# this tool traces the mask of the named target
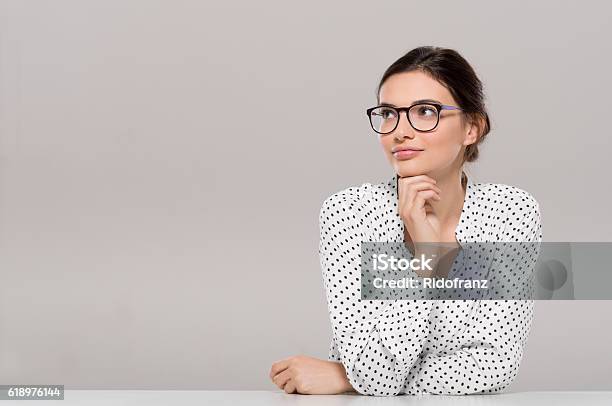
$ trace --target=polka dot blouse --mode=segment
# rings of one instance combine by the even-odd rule
[[[332,330],[328,359],[341,362],[354,389],[361,394],[383,396],[403,394],[462,394],[499,392],[508,386],[517,374],[533,318],[534,300],[361,300],[361,241],[404,242],[404,225],[398,213],[397,174],[392,179],[376,184],[367,183],[347,188],[332,195],[323,202],[319,215],[320,233],[319,254]],[[503,184],[475,183],[468,176],[464,205],[455,234],[458,242],[542,241],[542,230],[539,204],[529,193],[516,187]]]

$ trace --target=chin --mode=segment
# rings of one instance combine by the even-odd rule
[[[426,169],[420,165],[408,164],[403,163],[410,161],[405,161],[400,163],[396,162],[394,165],[396,173],[401,177],[413,176],[420,175],[426,173]]]

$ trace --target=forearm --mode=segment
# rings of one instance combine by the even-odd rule
[[[399,301],[386,308],[384,314],[374,320],[370,320],[365,323],[355,323],[348,329],[336,329],[334,338],[337,343],[341,361],[346,370],[347,378],[358,393],[380,396],[389,396],[396,395],[402,392],[408,372],[422,351],[423,342],[429,333],[428,319],[432,301]]]
[[[491,393],[503,390],[510,385],[517,373],[520,360],[520,354],[512,353],[500,353],[494,348],[481,348],[475,347],[456,351],[451,354],[442,356],[434,355],[426,355],[414,369],[409,376],[406,389],[407,393],[424,393],[447,395],[461,395],[481,393]]]
[[[499,392],[509,386],[517,375],[532,321],[534,301],[487,301],[477,301],[476,313],[471,316],[469,324],[462,335],[442,352],[426,354],[416,363],[408,375],[406,387],[406,394],[425,393],[450,395]]]
[[[417,245],[414,257],[419,258],[422,254],[425,259],[430,259],[429,266],[433,269],[427,270],[416,271],[417,275],[421,277],[425,277],[446,278],[454,267],[460,266],[459,262],[456,266],[455,262],[460,260],[459,255],[461,251],[461,247],[444,243],[435,244],[431,243],[425,243],[427,244]]]

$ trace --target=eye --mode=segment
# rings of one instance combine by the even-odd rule
[[[423,105],[416,108],[416,112],[419,117],[430,118],[430,117],[434,117],[437,115],[437,111],[433,106]]]
[[[382,107],[377,110],[374,114],[379,115],[381,118],[386,119],[392,119],[396,117],[396,113],[394,109]]]

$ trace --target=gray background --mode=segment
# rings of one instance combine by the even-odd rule
[[[476,181],[511,184],[529,191],[541,204],[545,241],[611,241],[612,217],[609,213],[610,130],[611,12],[606,2],[397,2],[313,1],[306,2],[102,1],[1,1],[0,7],[0,379],[1,383],[59,383],[71,388],[275,389],[267,377],[271,362],[296,353],[327,357],[330,329],[317,253],[319,208],[325,197],[348,186],[388,179],[393,173],[367,123],[364,110],[375,102],[374,89],[386,66],[419,44],[455,48],[471,62],[485,84],[493,128],[479,161],[467,169]],[[550,301],[536,304],[536,317],[515,390],[565,390],[612,389],[612,301]]]

